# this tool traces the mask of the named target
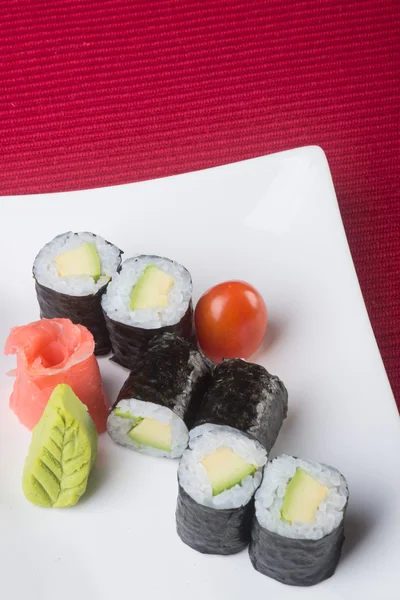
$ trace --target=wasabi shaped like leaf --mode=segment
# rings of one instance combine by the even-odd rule
[[[98,437],[95,426],[85,406],[74,393],[70,386],[61,383],[55,387],[40,420],[33,430],[32,439],[23,474],[23,490],[27,499],[34,504],[45,507],[67,507],[76,504],[85,492],[89,474],[96,460]]]

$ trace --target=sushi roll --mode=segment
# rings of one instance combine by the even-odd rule
[[[269,453],[275,442],[283,422],[287,415],[288,401],[288,393],[282,381],[276,376],[272,375],[262,366],[239,359],[228,359],[217,365],[214,370],[212,383],[207,393],[202,409],[198,415],[195,425],[190,435],[192,439],[211,431],[237,431],[257,441]]]
[[[249,552],[251,562],[256,570],[282,583],[297,586],[308,586],[316,584],[332,576],[339,561],[344,540],[344,519],[348,498],[348,487],[345,479],[336,469],[308,460],[282,455],[275,459],[266,467],[262,484],[255,495],[255,514],[253,522]]]
[[[282,382],[276,377],[269,374],[263,367],[238,359],[224,361],[214,369],[213,378],[194,426],[190,433],[189,448],[184,452],[178,468],[179,493],[176,514],[177,532],[184,543],[203,553],[232,554],[241,551],[249,542],[254,493],[261,483],[262,469],[267,460],[267,454],[275,441],[287,411],[287,392]]]
[[[112,281],[102,299],[102,305],[113,350],[113,360],[126,368],[131,369],[154,335],[170,332],[190,341],[195,341],[192,301],[192,280],[189,272],[181,265],[171,260],[157,256],[139,255],[124,261],[120,272]]]
[[[234,431],[213,430],[191,440],[189,448],[184,452],[179,464],[178,473],[179,488],[176,515],[177,532],[182,541],[192,548],[202,553],[227,555],[239,552],[245,548],[249,542],[253,505],[253,494],[260,484],[262,476],[262,468],[268,458],[265,448],[255,440]]]
[[[110,436],[115,442],[140,452],[156,456],[172,458],[180,457],[188,442],[188,432],[194,421],[195,416],[211,378],[211,367],[209,362],[199,350],[189,342],[171,333],[165,333],[152,339],[147,349],[136,363],[120,392],[107,421],[107,429]]]
[[[41,318],[69,318],[73,323],[84,325],[93,334],[95,341],[95,355],[107,354],[111,350],[111,346],[101,306],[101,298],[109,282],[120,267],[122,251],[101,237],[89,232],[67,232],[56,237],[41,249],[34,262],[33,273]]]

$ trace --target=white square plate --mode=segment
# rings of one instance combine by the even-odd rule
[[[347,538],[337,572],[330,580],[308,589],[286,587],[253,571],[246,551],[231,557],[204,556],[185,546],[175,534],[176,462],[142,456],[113,444],[106,434],[101,437],[98,461],[86,495],[77,506],[68,510],[46,510],[29,505],[21,492],[21,474],[31,436],[7,406],[14,379],[4,374],[16,365],[13,357],[0,356],[0,597],[9,600],[25,598],[32,600],[105,600],[128,597],[153,600],[243,600],[247,598],[318,599],[399,598],[398,573],[400,562],[400,434],[398,414],[367,315],[346,240],[326,157],[319,147],[308,147],[217,168],[143,183],[80,192],[0,199],[1,251],[0,337],[3,343],[11,326],[24,324],[39,318],[31,272],[32,262],[39,249],[56,234],[69,230],[91,230],[124,249],[126,258],[135,253],[154,253],[168,256],[186,265],[193,275],[195,301],[208,286],[231,278],[248,280],[260,290],[269,308],[270,322],[265,344],[254,358],[284,380],[289,392],[289,414],[274,450],[326,462],[341,470],[350,484],[350,501],[347,514]],[[113,400],[128,372],[103,358],[99,361],[109,395]]]

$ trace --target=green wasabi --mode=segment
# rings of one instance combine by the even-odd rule
[[[70,386],[61,383],[55,387],[40,420],[33,430],[32,439],[24,468],[22,486],[26,498],[35,505],[46,507],[66,507],[75,505],[85,492],[90,471],[94,465],[97,453],[98,434],[86,407],[74,393]]]

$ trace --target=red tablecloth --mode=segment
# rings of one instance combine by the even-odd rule
[[[139,2],[134,0],[0,0],[0,195],[63,190],[117,184],[207,167],[308,144],[319,144],[327,153],[356,267],[380,349],[398,402],[400,398],[400,223],[399,174],[399,6],[397,0],[152,0]]]

